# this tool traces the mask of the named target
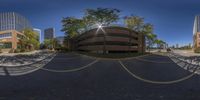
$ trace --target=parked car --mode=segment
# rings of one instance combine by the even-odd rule
[[[167,52],[171,52],[172,51],[171,48],[167,48]]]

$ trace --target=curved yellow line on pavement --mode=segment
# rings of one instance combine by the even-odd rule
[[[130,71],[120,60],[118,61],[123,68],[133,77],[139,80],[147,83],[156,84],[172,84],[187,80],[188,79],[192,77],[194,74],[195,76],[195,71],[191,74],[187,76],[176,80],[168,81],[156,81],[145,79],[139,76],[138,76]]]
[[[162,64],[171,63],[175,63],[171,61],[165,62],[155,61],[144,59],[139,58],[135,58],[135,59],[146,62],[155,63]]]
[[[97,58],[96,60],[95,60],[88,64],[84,66],[78,68],[66,70],[58,70],[45,68],[43,67],[39,69],[41,69],[46,71],[60,73],[73,72],[82,70],[89,67],[99,61]]]

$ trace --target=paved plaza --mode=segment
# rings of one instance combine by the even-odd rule
[[[188,60],[194,58],[185,58],[183,59],[181,55],[175,55],[173,54],[165,56],[157,55],[154,54],[124,59],[107,59],[97,58],[76,54],[78,53],[49,53],[47,57],[41,60],[36,63],[29,64],[21,66],[1,66],[0,73],[0,90],[1,88],[0,100],[200,100],[200,77],[198,74],[199,66]]]

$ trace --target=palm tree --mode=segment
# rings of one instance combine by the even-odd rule
[[[157,44],[157,48],[159,48],[159,53],[161,51],[162,45],[163,47],[166,43],[164,41],[157,39],[153,42],[156,44]]]
[[[154,44],[157,37],[157,35],[150,33],[152,34],[147,34],[146,37],[148,41],[147,42],[149,51],[150,53],[150,50],[153,45]]]

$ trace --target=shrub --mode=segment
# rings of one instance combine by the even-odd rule
[[[25,49],[21,49],[20,52],[25,52],[26,50]]]
[[[15,50],[14,49],[10,49],[9,53],[14,53]]]
[[[194,51],[196,53],[200,53],[200,48],[195,48]]]
[[[69,49],[65,47],[62,47],[60,48],[61,52],[68,52],[69,50]]]
[[[15,53],[19,53],[21,51],[19,49],[15,49],[14,52]]]

